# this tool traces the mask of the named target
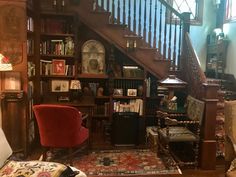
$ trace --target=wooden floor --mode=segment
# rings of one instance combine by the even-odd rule
[[[219,177],[224,177],[225,175],[224,159],[222,158],[218,158],[217,161],[217,165],[215,170],[210,170],[192,169],[181,169],[183,174],[181,175],[157,175],[157,176],[176,177]],[[91,149],[113,149],[117,147],[112,146],[110,142],[108,137],[104,136],[104,134],[101,134],[101,129],[97,128],[98,131],[94,131],[92,134],[92,140],[90,146]],[[35,152],[31,154],[31,156],[27,159],[38,159],[39,155],[39,154],[41,151],[39,147]],[[142,148],[146,146],[144,145],[140,146],[137,148]],[[141,177],[148,177],[146,176],[138,176]],[[129,148],[127,147],[122,147],[125,148]],[[126,177],[124,176],[123,176],[121,177]]]

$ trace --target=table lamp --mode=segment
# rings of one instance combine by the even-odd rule
[[[169,75],[168,77],[163,79],[159,81],[159,85],[164,86],[162,87],[168,88],[168,97],[166,101],[167,101],[167,105],[169,109],[175,110],[177,109],[177,105],[176,100],[177,99],[174,95],[174,91],[175,89],[184,88],[186,87],[187,83],[178,78],[174,75]]]
[[[77,100],[81,95],[82,93],[81,88],[81,84],[79,80],[71,80],[70,85],[71,97],[71,101],[77,101]]]

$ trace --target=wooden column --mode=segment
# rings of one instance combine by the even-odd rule
[[[204,119],[202,123],[201,132],[200,153],[200,167],[205,170],[214,170],[216,165],[216,150],[215,129],[216,119],[217,103],[218,99],[216,99],[217,97],[218,84],[203,84],[204,93],[203,97],[203,101],[205,101],[205,106]]]
[[[5,81],[4,72],[2,72],[0,76],[1,88],[0,87],[1,99],[2,123],[3,129],[12,148],[16,152],[20,151],[26,154],[27,152],[27,128],[26,124],[28,117],[28,105],[27,98],[22,96],[27,94],[28,88],[27,63],[26,43],[27,39],[27,31],[26,0],[14,0],[8,1],[4,0],[0,0],[0,9],[1,7],[0,16],[0,51],[5,57],[9,58],[10,63],[13,65],[13,72],[20,72],[20,88],[13,89],[9,92],[5,85]]]
[[[4,91],[0,93],[2,114],[2,127],[8,141],[14,153],[15,152],[24,152],[25,146],[24,141],[25,143],[25,132],[24,134],[25,128],[25,123],[24,119],[22,115],[24,111],[22,108],[24,107],[23,104],[23,91]]]

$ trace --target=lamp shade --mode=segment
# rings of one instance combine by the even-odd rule
[[[169,75],[168,77],[159,81],[159,84],[164,87],[169,88],[182,88],[186,87],[187,83],[178,78],[174,75]]]
[[[12,69],[12,65],[9,61],[9,59],[2,54],[0,52],[0,71],[11,71]]]
[[[70,87],[71,90],[81,90],[81,84],[79,80],[71,80]]]

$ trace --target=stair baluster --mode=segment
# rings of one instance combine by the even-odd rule
[[[141,0],[139,0],[139,14],[138,27],[138,35],[141,36]]]
[[[131,0],[129,0],[128,4],[129,2],[128,7],[128,29],[131,30]]]
[[[171,39],[172,35],[172,11],[170,11],[170,17],[169,22],[170,20],[169,27],[169,34],[168,49],[168,60],[171,60],[171,41],[172,37]],[[173,65],[172,61],[171,64],[171,70],[173,66]]]
[[[158,45],[158,49],[161,53],[162,48],[161,43],[162,43],[161,39],[162,29],[162,2],[160,5],[160,12],[159,25],[159,34]]]
[[[182,20],[178,23],[180,24],[179,27],[179,37],[178,52],[178,64],[177,67],[178,65],[178,70],[180,70],[180,66],[181,52],[181,48],[182,34]]]
[[[165,8],[165,20],[164,33],[164,37],[163,50],[163,59],[166,59],[166,42],[167,28],[167,8]]]
[[[133,15],[134,19],[133,17],[133,32],[136,33],[136,0],[134,0],[134,4]]]
[[[104,0],[101,0],[101,7],[103,11],[104,9]]]
[[[111,20],[111,24],[115,24],[115,4],[114,0],[112,0],[112,11]]]
[[[155,5],[154,18],[154,36],[153,43],[153,47],[156,48],[156,35],[157,21],[157,0],[155,0]]]
[[[107,0],[107,12],[111,11],[110,10],[110,0]]]
[[[177,26],[177,19],[175,19],[174,34],[174,40],[173,55],[173,70],[176,70],[176,40]]]
[[[150,4],[149,15],[149,27],[148,38],[148,42],[150,48],[151,46],[151,42],[152,30],[151,32],[152,26],[151,27],[152,23],[152,0],[150,0]]]
[[[95,3],[95,10],[99,10],[98,0],[96,0]]]
[[[117,23],[119,26],[120,22],[120,0],[118,0],[117,13]]]
[[[144,7],[144,19],[143,32],[143,38],[146,43],[146,6],[147,0],[145,0],[144,4],[145,2]]]
[[[123,24],[126,25],[126,5],[125,0],[123,0]]]

